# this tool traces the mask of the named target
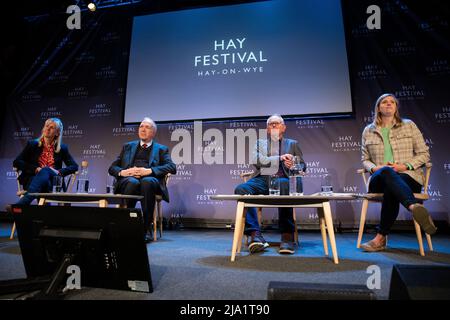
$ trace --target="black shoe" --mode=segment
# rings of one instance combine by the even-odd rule
[[[422,205],[417,203],[413,205],[413,209],[411,211],[413,215],[414,218],[420,226],[427,234],[432,235],[436,233],[437,229],[434,224],[431,217],[428,212],[428,210]]]
[[[295,250],[294,238],[294,234],[292,233],[283,233],[281,236],[281,242],[280,247],[278,252],[281,254],[294,254]]]
[[[294,254],[295,252],[295,246],[294,242],[281,242],[280,247],[278,252],[281,254]]]
[[[144,239],[145,243],[150,243],[153,239],[153,238],[150,233],[146,233],[144,236]]]
[[[248,247],[250,253],[255,253],[264,251],[269,245],[262,235],[259,231],[253,231],[251,234],[251,241]]]

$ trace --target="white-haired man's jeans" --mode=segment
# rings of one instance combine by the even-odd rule
[[[240,195],[260,195],[258,194],[268,195],[269,193],[268,181],[269,177],[265,176],[259,175],[237,186],[234,193]],[[279,228],[281,233],[294,233],[295,227],[293,219],[293,208],[278,208],[279,216]],[[260,227],[258,221],[257,213],[255,208],[247,208],[245,228],[244,234],[250,235],[252,231],[260,231]],[[285,177],[280,177],[280,195],[289,195],[289,180]]]

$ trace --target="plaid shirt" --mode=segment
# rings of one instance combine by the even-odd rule
[[[420,168],[430,160],[429,148],[426,144],[420,131],[414,122],[404,118],[402,123],[396,124],[391,128],[389,136],[390,143],[392,147],[394,159],[395,163],[404,164],[408,163],[414,168],[412,170],[403,171],[423,186],[424,180],[423,170]],[[364,168],[368,171],[377,166],[384,165],[384,145],[381,130],[373,124],[369,124],[364,130],[362,134],[362,161]]]

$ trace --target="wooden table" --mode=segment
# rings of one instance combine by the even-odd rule
[[[139,200],[143,199],[143,196],[132,195],[114,194],[100,194],[78,193],[30,193],[30,195],[39,198],[39,205],[43,205],[46,203],[62,203],[66,204],[79,203],[98,203],[99,207],[106,207],[110,204],[118,204],[122,208],[126,208],[126,200],[134,199]]]
[[[328,231],[334,263],[337,264],[339,263],[334,231],[332,215],[330,204],[330,200],[353,200],[357,198],[357,195],[349,193],[334,193],[331,195],[324,195],[318,194],[298,196],[294,196],[282,195],[278,196],[264,195],[217,195],[209,197],[214,200],[231,201],[237,201],[236,218],[231,257],[231,261],[235,261],[236,253],[240,252],[245,224],[245,208],[250,207],[260,207],[277,208],[281,207],[304,208],[317,208],[318,212],[325,253],[328,257],[328,251],[326,233]]]

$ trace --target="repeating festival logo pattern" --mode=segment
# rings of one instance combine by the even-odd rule
[[[381,12],[387,16],[380,29],[368,30],[365,19],[355,14],[347,15],[347,40],[351,49],[349,53],[354,113],[350,119],[299,118],[286,121],[288,138],[299,140],[308,169],[304,181],[305,193],[319,192],[321,178],[326,174],[332,174],[334,192],[365,193],[361,177],[355,172],[360,166],[360,134],[365,126],[373,121],[373,105],[378,96],[387,91],[395,93],[409,115],[414,115],[414,121],[422,131],[431,152],[433,167],[429,188],[430,200],[426,204],[431,212],[449,212],[450,206],[447,192],[450,167],[448,159],[447,137],[450,124],[450,65],[447,51],[449,39],[442,35],[449,30],[448,19],[438,14],[413,20],[416,28],[396,28],[401,19],[410,24],[408,16],[412,9],[397,0],[389,0],[380,5]],[[0,207],[17,200],[12,162],[25,145],[26,141],[38,137],[44,120],[51,117],[61,118],[64,124],[64,141],[77,161],[89,160],[93,180],[90,192],[99,192],[104,190],[108,168],[124,143],[138,138],[137,125],[121,125],[126,91],[126,80],[131,20],[105,17],[102,23],[86,19],[86,30],[101,28],[101,32],[86,33],[86,37],[96,34],[90,41],[78,41],[84,36],[79,33],[77,38],[64,34],[52,44],[56,53],[76,50],[67,65],[71,68],[61,68],[51,52],[40,53],[31,66],[30,79],[37,74],[39,81],[31,81],[17,92],[8,105],[7,120],[3,124],[0,151],[3,157],[0,170],[8,188],[0,187]],[[177,162],[177,174],[171,177],[169,184],[171,202],[165,205],[164,212],[170,217],[217,219],[234,219],[235,208],[233,203],[210,200],[212,195],[233,193],[236,186],[244,181],[240,175],[254,170],[247,149],[245,163],[226,163],[227,153],[226,144],[227,130],[258,130],[266,128],[265,119],[205,122],[200,133],[199,146],[194,146],[195,128],[194,122],[178,122],[158,124],[157,141],[173,149],[180,141],[171,140],[174,132],[185,132],[192,136],[190,163]],[[195,78],[202,81],[211,76],[233,78],[233,69],[243,71],[248,63],[259,67],[255,72],[262,72],[271,64],[268,48],[253,48],[251,37],[235,39],[221,38],[205,44],[203,51],[192,53],[185,59],[192,64]],[[350,204],[338,202],[332,210],[336,220],[355,224],[359,223],[360,202],[354,201]],[[300,220],[317,225],[317,213],[313,209],[300,211]],[[222,134],[223,144],[204,134],[211,128]],[[228,63],[226,74],[222,73],[224,59],[231,63],[233,54],[235,63],[232,68]],[[219,159],[224,163],[205,163],[205,155]],[[435,38],[447,39],[444,47],[434,41],[421,40]],[[378,220],[380,210],[371,208],[369,216]],[[151,118],[153,105],[150,100],[145,106]],[[282,106],[274,106],[273,113],[283,114]],[[344,11],[353,12],[347,3],[343,1]],[[200,163],[195,163],[194,156],[200,156]],[[395,19],[398,23],[389,23],[388,19]],[[221,71],[213,75],[212,70]]]

